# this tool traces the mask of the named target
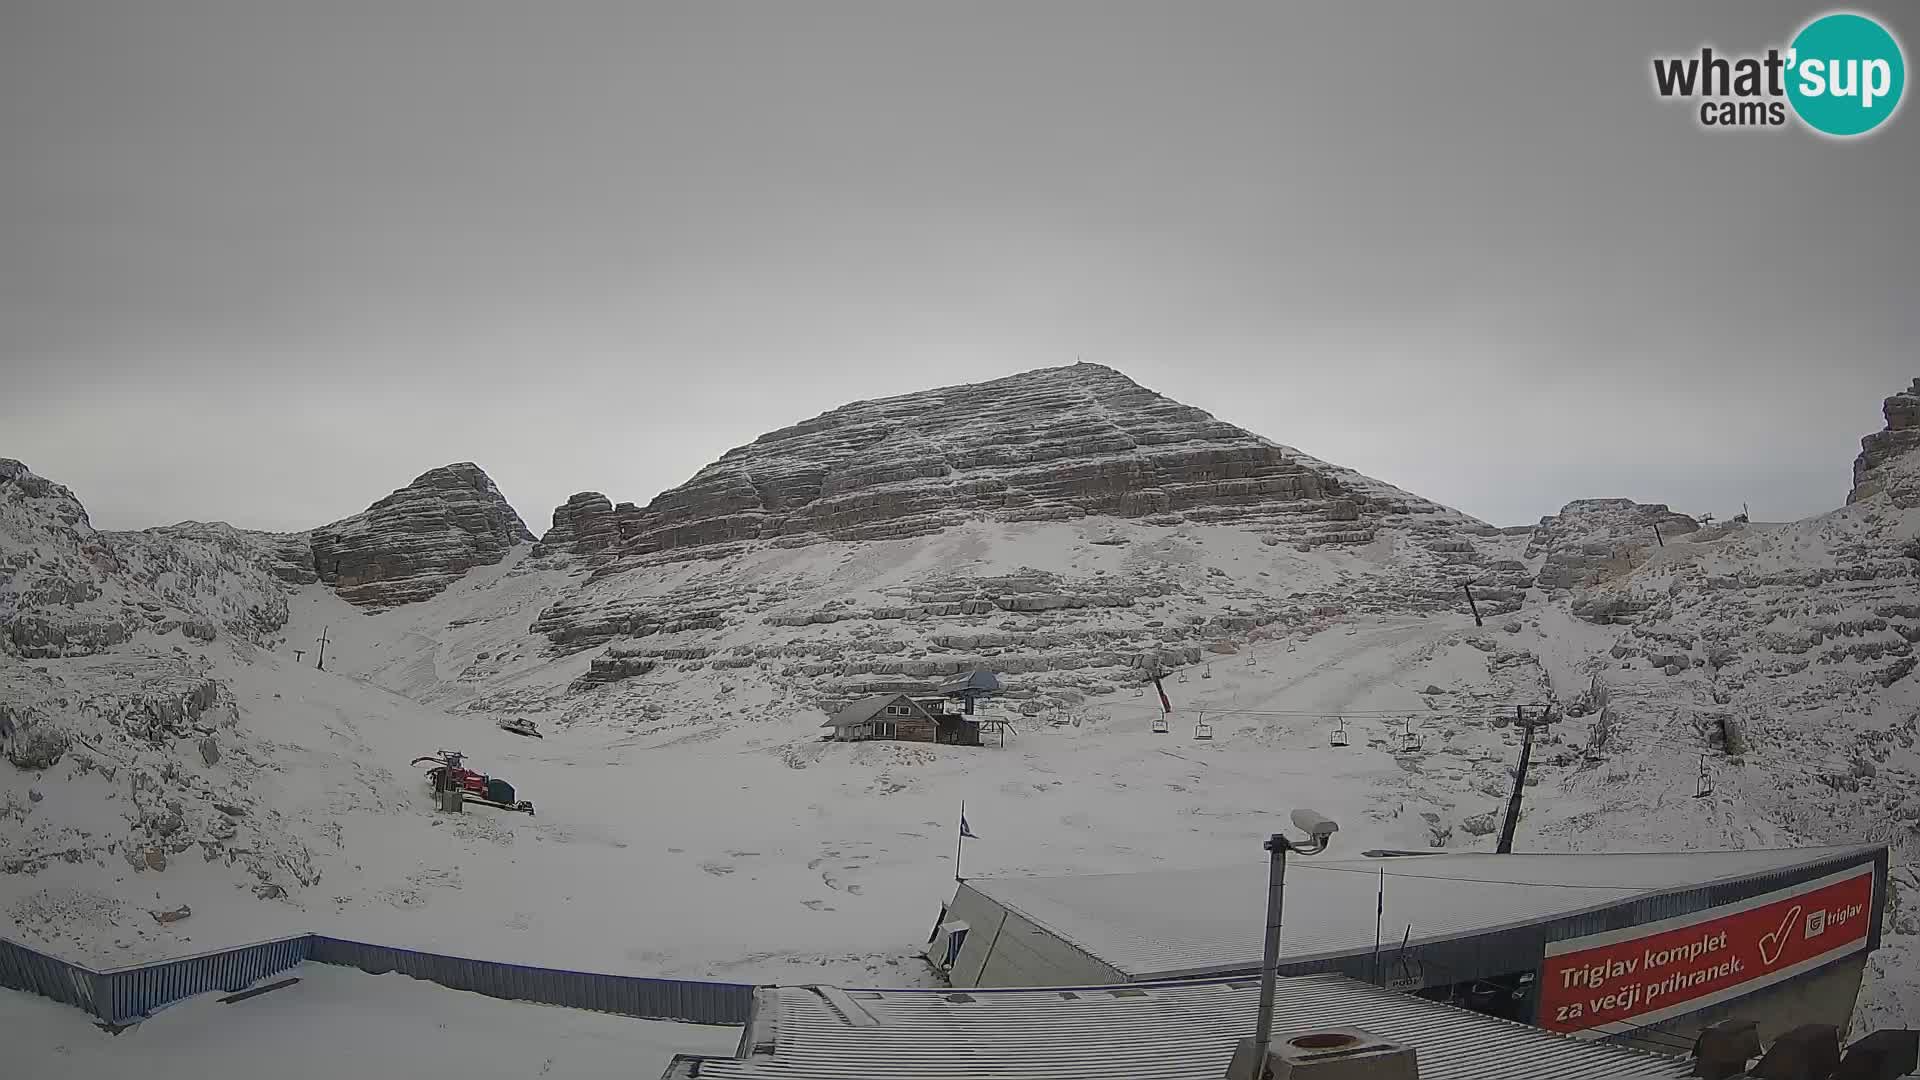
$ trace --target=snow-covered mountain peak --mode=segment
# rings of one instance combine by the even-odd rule
[[[1085,363],[846,405],[762,436],[729,452],[645,506],[606,507],[604,496],[579,497],[558,509],[544,546],[640,566],[664,558],[719,558],[743,551],[755,541],[791,545],[923,536],[966,522],[1069,521],[1107,515],[1161,524],[1234,521],[1257,525],[1292,545],[1367,543],[1381,521],[1420,515],[1454,526],[1485,529],[1481,523],[1375,480],[1318,461],[1149,390],[1113,369]]]

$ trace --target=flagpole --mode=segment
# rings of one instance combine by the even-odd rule
[[[961,860],[964,838],[964,799],[960,805],[960,815],[956,830],[955,879],[958,883],[963,881],[961,874]]]

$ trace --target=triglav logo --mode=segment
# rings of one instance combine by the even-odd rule
[[[1695,55],[1653,58],[1653,86],[1662,98],[1699,99],[1697,122],[1708,129],[1775,128],[1786,126],[1790,114],[1818,133],[1840,137],[1862,135],[1882,125],[1898,108],[1905,82],[1904,57],[1897,38],[1877,21],[1863,15],[1842,12],[1822,15],[1802,27],[1785,50],[1773,46],[1763,54],[1723,55],[1706,45]]]

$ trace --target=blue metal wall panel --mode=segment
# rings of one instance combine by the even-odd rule
[[[752,985],[648,978],[553,969],[480,960],[374,945],[315,935],[308,958],[318,962],[356,967],[373,974],[397,972],[452,988],[505,999],[522,1000],[645,1018],[715,1025],[745,1024],[754,992]]]
[[[128,1023],[176,1001],[210,991],[236,991],[307,960],[353,967],[375,974],[397,972],[447,987],[492,996],[655,1019],[728,1026],[747,1023],[756,988],[742,984],[635,977],[526,966],[387,947],[316,935],[301,935],[178,959],[97,972],[0,938],[0,986],[36,993],[81,1008],[113,1023]],[[1888,859],[1884,848],[1867,860],[1855,855],[1789,871],[1758,875],[1599,907],[1592,911],[1493,933],[1414,945],[1403,956],[1397,943],[1383,941],[1377,968],[1370,953],[1281,965],[1287,976],[1335,971],[1363,981],[1413,976],[1429,986],[1508,972],[1538,969],[1546,943],[1645,923],[1734,902],[1867,862],[1876,868],[1876,896],[1868,948],[1878,946]]]
[[[95,1013],[96,989],[96,975],[86,968],[64,961],[0,937],[0,986],[33,993]]]
[[[303,935],[176,959],[97,972],[0,939],[0,986],[36,993],[83,1009],[111,1023],[129,1023],[175,1002],[210,991],[235,992],[307,960],[353,967],[375,974],[397,972],[454,989],[492,996],[655,1019],[727,1026],[745,1024],[755,991],[751,985],[634,977],[525,966],[386,947],[314,935]]]
[[[183,958],[96,973],[96,1014],[113,1023],[124,1023],[147,1015],[168,1004],[209,991],[233,992],[244,989],[263,978],[294,967],[307,957],[311,935],[301,935]]]

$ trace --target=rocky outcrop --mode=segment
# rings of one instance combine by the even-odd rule
[[[584,555],[614,552],[621,561],[603,573],[663,557],[723,557],[753,540],[795,544],[925,535],[967,520],[1067,520],[1096,514],[1162,522],[1229,522],[1265,525],[1278,542],[1313,545],[1369,543],[1383,519],[1432,514],[1484,529],[1463,515],[1267,440],[1148,390],[1108,367],[1080,364],[978,383],[847,405],[737,448],[645,507],[613,506],[599,493],[581,493],[556,511],[542,548]]]
[[[287,620],[286,548],[275,539],[220,524],[193,523],[136,532],[98,531],[72,492],[10,460],[0,460],[0,821],[0,875],[34,876],[55,862],[158,873],[189,851],[195,867],[230,867],[240,881],[285,890],[315,881],[307,850],[251,784],[273,748],[236,729],[237,703],[219,675],[221,660],[255,657]],[[65,809],[91,791],[102,802],[77,818],[62,813],[34,787],[25,800],[15,800],[21,778],[60,791]],[[42,934],[63,929],[58,915],[43,921],[17,905],[9,910],[15,930]],[[221,807],[248,816],[238,826]]]
[[[616,546],[620,538],[615,516],[615,508],[605,494],[590,491],[575,494],[553,512],[551,528],[542,537],[534,552],[537,557],[558,551],[586,556],[594,555]],[[629,511],[634,509],[633,504],[623,503],[620,507]]]
[[[437,594],[470,569],[499,562],[514,545],[534,538],[486,474],[473,463],[458,463],[429,471],[357,515],[311,531],[312,562],[319,579],[350,603],[377,610],[426,599]]]
[[[1526,552],[1529,558],[1545,553],[1546,558],[1537,575],[1538,585],[1550,589],[1584,589],[1597,586],[1630,570],[1646,549],[1700,530],[1696,519],[1671,511],[1665,504],[1639,504],[1627,499],[1589,499],[1570,502],[1558,514],[1542,518],[1533,531]]]
[[[1887,398],[1883,402],[1885,429],[1862,438],[1862,448],[1853,465],[1854,484],[1847,501],[1851,504],[1885,493],[1901,508],[1920,507],[1920,456],[1913,453],[1920,445],[1920,377],[1907,390]]]
[[[255,641],[283,626],[288,614],[285,594],[272,569],[278,557],[227,526],[194,525],[140,532],[104,532],[93,529],[83,506],[66,487],[38,476],[17,460],[0,459],[0,652],[33,658],[91,655],[140,638],[180,634],[184,639],[206,643],[224,632]]]
[[[241,529],[222,522],[185,522],[145,531],[150,534],[198,541],[219,546],[252,559],[274,577],[290,585],[313,584],[319,580],[313,565],[310,533],[280,534]]]

